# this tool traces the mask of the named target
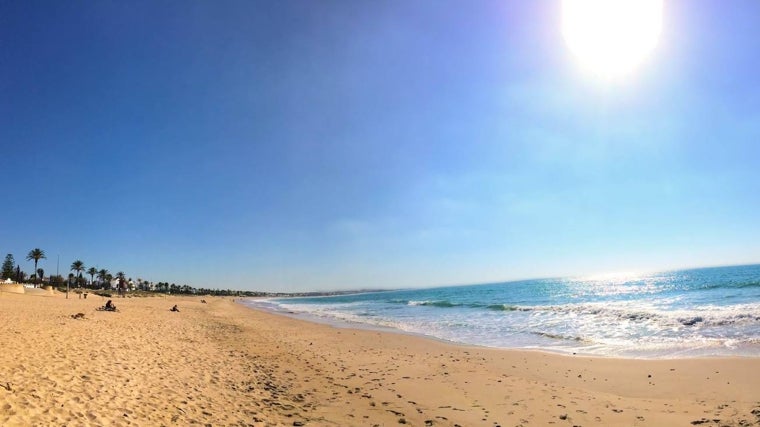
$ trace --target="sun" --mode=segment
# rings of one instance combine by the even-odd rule
[[[603,77],[613,78],[629,74],[644,60],[657,45],[662,27],[663,0],[562,0],[562,32],[569,47],[584,68]]]

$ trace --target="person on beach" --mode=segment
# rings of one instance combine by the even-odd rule
[[[112,302],[112,300],[108,300],[105,305],[104,308],[105,311],[116,311],[116,307],[115,306]]]
[[[177,312],[179,312],[179,310],[177,306],[178,305],[174,305],[170,311]]]

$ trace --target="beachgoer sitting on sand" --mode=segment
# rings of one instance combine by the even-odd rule
[[[116,307],[115,306],[110,299],[105,303],[104,310],[109,311],[116,311]]]
[[[206,304],[207,303],[205,299],[202,299],[201,302],[202,303]]]
[[[171,311],[175,312],[179,312],[179,310],[177,306],[178,305],[174,305],[171,310]]]

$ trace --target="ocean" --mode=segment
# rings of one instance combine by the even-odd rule
[[[760,356],[760,264],[670,271],[641,275],[539,279],[487,284],[400,290],[322,297],[246,300],[245,304],[289,315],[340,326],[387,329],[405,333],[418,334],[456,343],[498,348],[529,349],[613,357],[659,358],[718,356]]]

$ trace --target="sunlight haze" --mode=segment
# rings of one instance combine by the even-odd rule
[[[211,288],[283,291],[418,287],[630,271],[760,263],[760,84],[760,1],[629,2],[646,8],[613,10],[613,2],[551,1],[234,1],[26,2],[0,2],[0,169],[5,183],[0,225],[0,251],[13,254],[22,271],[35,267],[23,257],[34,247],[48,254],[40,263],[46,274],[67,274],[73,260],[136,278]],[[605,84],[608,75],[624,75],[624,84]],[[607,5],[596,9],[574,8],[583,4]]]
[[[580,63],[602,77],[613,78],[629,73],[646,58],[656,46],[661,33],[663,5],[661,0],[562,0],[563,33],[569,47],[577,57]]]

